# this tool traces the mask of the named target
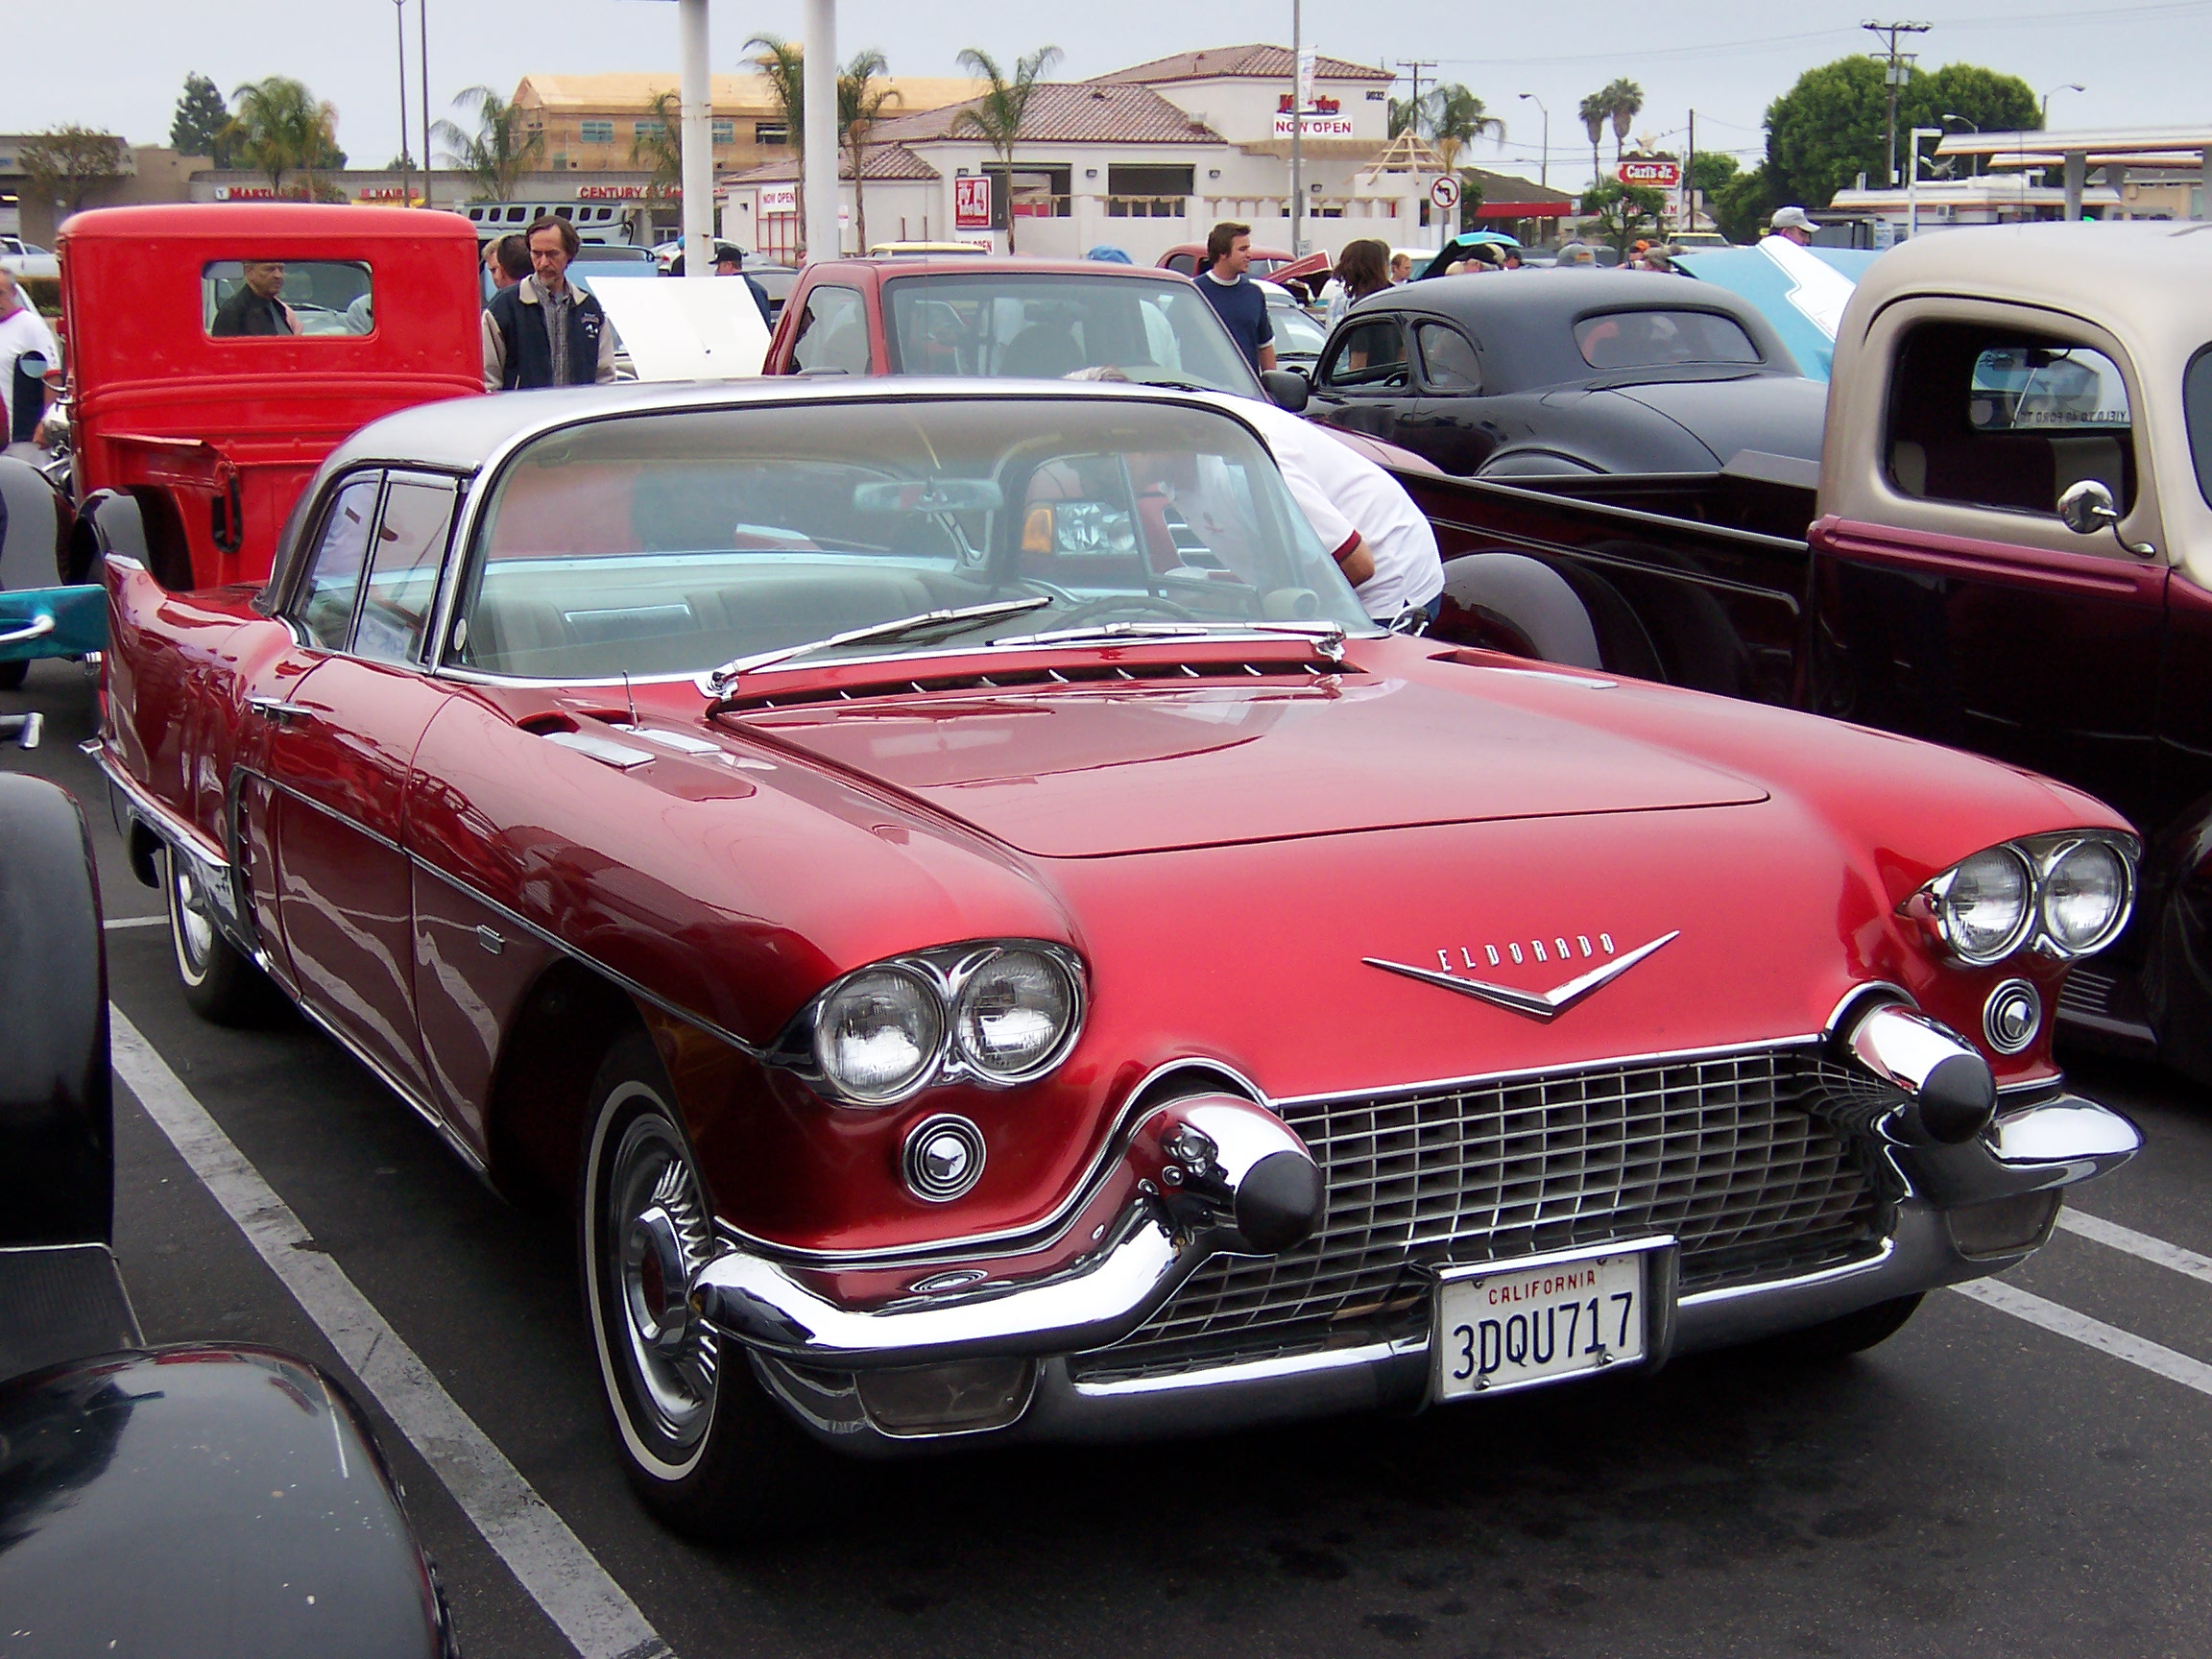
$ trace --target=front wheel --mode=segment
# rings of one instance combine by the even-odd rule
[[[203,1018],[222,1025],[249,1024],[265,1013],[272,1000],[273,988],[254,963],[221,935],[214,921],[211,898],[204,891],[191,863],[165,847],[163,854],[163,879],[175,962],[185,1001]]]
[[[649,1507],[673,1529],[705,1540],[763,1536],[787,1527],[823,1499],[830,1461],[754,1384],[743,1350],[689,1310],[688,1282],[714,1250],[709,1212],[661,1062],[645,1033],[634,1031],[613,1046],[591,1087],[579,1209],[580,1265],[603,1392],[627,1475]]]

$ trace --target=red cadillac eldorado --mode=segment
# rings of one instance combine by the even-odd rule
[[[265,585],[174,592],[113,554],[101,759],[140,877],[166,889],[183,991],[204,1015],[237,1019],[272,982],[502,1186],[573,1194],[596,1361],[628,1474],[671,1524],[707,1533],[771,1529],[822,1491],[816,1446],[889,1454],[961,1435],[1002,1442],[1183,1432],[1348,1408],[1468,1399],[1767,1336],[1842,1353],[1888,1336],[1930,1288],[2011,1265],[2049,1237],[2065,1186],[2117,1166],[2140,1143],[2127,1120],[2069,1091],[2049,1047],[2066,968],[2126,925],[2138,850],[2123,820],[2083,793],[1960,754],[1789,712],[1382,633],[1365,618],[1232,398],[1142,387],[788,380],[742,387],[611,387],[456,400],[385,418],[339,445],[307,489]]]

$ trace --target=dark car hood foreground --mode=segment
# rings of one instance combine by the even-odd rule
[[[1780,455],[1817,463],[1820,457],[1827,395],[1827,384],[1795,376],[1762,373],[1738,378],[1656,381],[1612,388],[1620,395],[1673,421],[1712,452],[1716,467],[1724,468],[1743,451]]]
[[[1536,711],[1459,696],[1438,686],[1377,672],[1295,685],[1058,689],[1030,698],[888,698],[753,716],[750,727],[903,791],[1027,854],[1066,857],[1232,844],[1410,826],[1742,804],[1764,799],[1762,786],[1701,761]]]

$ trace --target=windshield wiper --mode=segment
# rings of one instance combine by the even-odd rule
[[[1054,602],[1050,595],[1032,595],[971,607],[940,609],[839,633],[824,638],[735,659],[706,674],[701,683],[717,697],[744,674],[824,650],[858,643],[884,641],[937,632],[955,633],[986,621],[1032,611]]]
[[[1333,662],[1342,661],[1346,631],[1341,624],[1326,621],[1310,623],[1262,621],[1214,622],[1150,622],[1121,621],[1070,628],[1028,635],[1000,636],[988,642],[994,648],[1063,644],[1131,638],[1214,637],[1256,634],[1287,635],[1313,640],[1319,655]]]

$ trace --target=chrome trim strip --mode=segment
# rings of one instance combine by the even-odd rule
[[[486,1162],[464,1138],[438,1113],[303,997],[293,999],[302,1014],[325,1034],[383,1083],[432,1128],[464,1161],[472,1171],[482,1177],[488,1174]]]
[[[1688,1309],[1718,1306],[1763,1294],[1829,1285],[1882,1268],[1897,1251],[1894,1237],[1881,1238],[1872,1254],[1863,1259],[1799,1275],[1759,1281],[1687,1293],[1678,1297],[1678,1307]]]
[[[104,742],[90,752],[95,764],[110,783],[127,797],[134,812],[144,818],[151,830],[168,839],[185,844],[188,850],[204,862],[219,868],[228,879],[231,860],[225,850],[205,832],[179,815],[124,770],[118,759]]]
[[[257,769],[240,766],[237,771],[240,775],[253,777],[277,793],[341,825],[387,851],[403,857],[407,856],[403,848],[396,841],[332,806],[317,800]]]
[[[1438,1080],[1334,1090],[1324,1093],[1280,1098],[1270,1104],[1291,1106],[1358,1096],[1394,1097],[1438,1090],[1458,1090],[1531,1077],[1606,1069],[1679,1063],[1811,1046],[1820,1042],[1825,1033],[1812,1033],[1691,1049],[1625,1055],[1601,1055],[1552,1064]]]
[[[1426,1335],[1346,1348],[1280,1356],[1154,1377],[1093,1382],[1070,1379],[1070,1386],[1078,1398],[1107,1400],[1171,1394],[1192,1389],[1304,1376],[1381,1362],[1403,1356],[1427,1356],[1431,1345]]]

